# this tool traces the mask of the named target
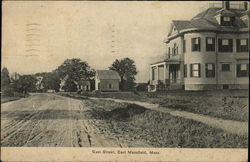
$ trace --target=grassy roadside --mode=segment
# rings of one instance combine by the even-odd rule
[[[137,94],[130,92],[124,92],[102,93],[85,93],[81,95],[77,95],[72,92],[71,96],[85,97],[113,98],[126,100],[148,102],[158,104],[163,107],[169,108],[175,110],[186,111],[206,115],[223,119],[241,121],[245,122],[249,120],[249,107],[248,103],[249,97],[248,91],[244,90],[220,90],[216,91],[200,91],[196,92],[188,91],[175,91],[163,92],[151,93],[141,92]]]
[[[97,100],[85,100],[85,103],[93,109],[88,110],[87,116],[91,119],[94,119],[94,123],[101,131],[101,133],[106,134],[109,130],[108,136],[113,136],[117,138],[121,138],[126,140],[129,146],[138,141],[138,140],[148,144],[154,147],[170,147],[193,148],[248,148],[248,137],[231,134],[219,129],[212,128],[204,124],[191,120],[173,116],[163,113],[146,109],[143,107],[133,104],[117,103],[111,101]]]
[[[22,98],[20,97],[1,97],[1,103],[4,103],[17,100]]]

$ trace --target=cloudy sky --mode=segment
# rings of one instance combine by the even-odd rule
[[[87,2],[73,1],[22,2],[3,2],[2,49],[2,66],[6,66],[10,72],[17,72],[21,74],[32,74],[38,72],[45,72],[53,70],[63,62],[66,58],[80,58],[84,61],[87,61],[92,68],[97,69],[107,69],[115,59],[127,57],[134,59],[138,70],[137,82],[148,81],[149,77],[148,71],[149,69],[149,64],[164,57],[166,50],[164,40],[168,32],[169,25],[173,19],[178,20],[190,19],[198,13],[202,7],[208,3],[208,2],[124,2]]]

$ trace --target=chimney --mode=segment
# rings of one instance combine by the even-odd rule
[[[223,9],[229,10],[230,8],[230,2],[228,1],[223,1],[222,4]]]
[[[244,10],[248,10],[248,2],[244,2]]]

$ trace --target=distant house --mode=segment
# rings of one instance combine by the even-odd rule
[[[83,80],[79,81],[77,85],[78,91],[91,91],[91,85],[90,81],[86,80]]]
[[[98,70],[96,71],[95,80],[95,90],[106,91],[119,91],[119,86],[120,78],[119,74],[115,71],[111,70]]]

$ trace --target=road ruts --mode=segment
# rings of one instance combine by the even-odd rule
[[[126,147],[126,145],[117,139],[110,137],[104,137],[90,119],[85,117],[85,112],[92,107],[86,107],[83,101],[50,94],[34,94],[27,98],[7,103],[1,105],[1,145],[4,147],[12,146],[11,147],[21,146],[30,147]]]

